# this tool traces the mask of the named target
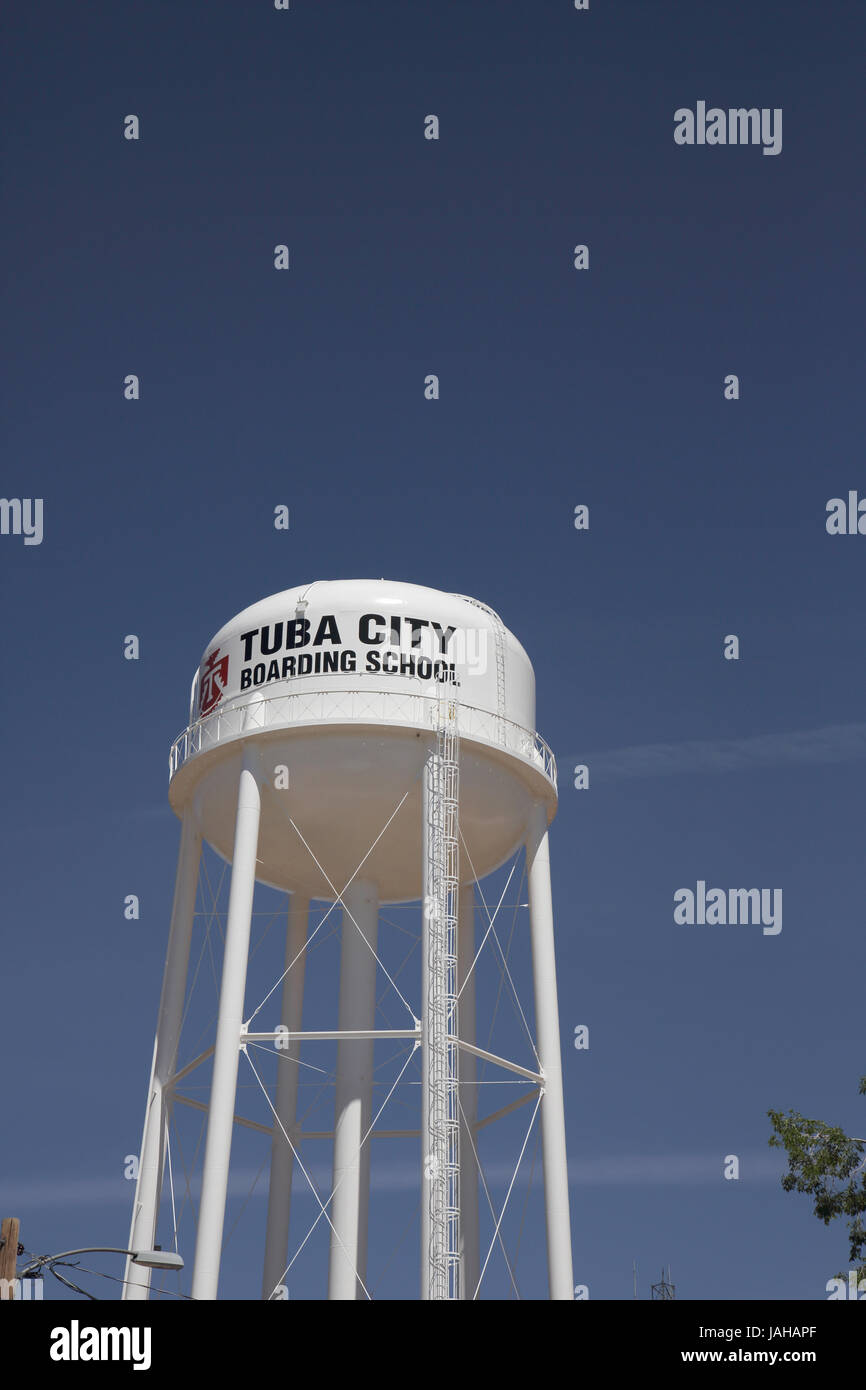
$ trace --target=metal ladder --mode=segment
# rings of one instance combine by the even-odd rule
[[[458,795],[459,785],[457,700],[442,686],[438,691],[436,746],[434,753],[430,821],[431,840],[428,915],[428,996],[431,1013],[428,1041],[430,1126],[432,1144],[429,1158],[431,1251],[429,1297],[438,1300],[460,1299],[459,1190],[459,1062],[457,1008],[457,941],[459,897]]]

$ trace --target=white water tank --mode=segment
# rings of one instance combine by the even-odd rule
[[[415,585],[382,580],[318,581],[273,595],[247,608],[218,631],[206,647],[193,682],[189,726],[173,744],[170,762],[170,801],[177,815],[195,797],[203,838],[227,860],[231,859],[242,747],[254,738],[262,761],[262,808],[256,878],[278,888],[333,901],[363,862],[362,876],[377,883],[380,901],[406,901],[421,896],[421,772],[436,726],[441,695],[456,702],[460,743],[461,877],[483,877],[508,859],[525,837],[531,803],[543,801],[550,821],[557,807],[554,757],[535,731],[535,679],[526,650],[491,609],[476,600]]]

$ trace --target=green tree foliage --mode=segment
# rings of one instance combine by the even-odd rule
[[[781,1179],[784,1190],[807,1193],[814,1198],[814,1213],[826,1224],[840,1216],[848,1218],[850,1244],[849,1257],[852,1267],[858,1268],[858,1278],[866,1278],[866,1140],[851,1138],[840,1128],[809,1119],[794,1111],[783,1112],[769,1110],[774,1132],[769,1141],[770,1146],[785,1148],[788,1158],[788,1171]],[[859,1092],[866,1096],[866,1075],[860,1079]]]

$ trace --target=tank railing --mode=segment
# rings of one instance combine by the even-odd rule
[[[265,695],[220,707],[191,724],[172,744],[169,762],[169,779],[192,757],[225,741],[259,729],[288,727],[305,722],[362,722],[367,714],[377,723],[395,720],[406,725],[436,728],[438,697],[419,694],[372,690],[322,690]],[[460,735],[470,739],[474,736],[504,748],[536,766],[556,788],[557,776],[554,753],[540,735],[494,713],[461,703],[459,707]]]

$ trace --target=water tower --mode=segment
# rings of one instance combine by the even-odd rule
[[[263,1297],[273,1297],[286,1266],[293,1164],[300,1162],[297,1123],[298,1052],[326,1040],[336,1045],[331,1193],[322,1213],[330,1227],[329,1299],[366,1298],[374,1046],[383,1039],[403,1038],[420,1060],[420,1112],[417,1117],[422,1299],[476,1298],[482,1274],[475,1147],[478,1060],[530,1083],[541,1133],[549,1293],[554,1300],[574,1297],[548,838],[557,803],[555,759],[535,730],[535,681],[529,657],[494,611],[473,599],[402,582],[318,581],[256,602],[219,630],[205,650],[192,685],[188,727],[171,749],[169,798],[183,828],[129,1247],[153,1247],[164,1177],[167,1115],[179,1080],[177,1064],[202,842],[232,865],[221,981],[212,1068],[192,1282],[193,1298],[217,1298],[240,1058],[250,1044],[282,1048],[274,1097]],[[475,886],[525,848],[535,1013],[534,1064],[526,1068],[477,1046],[475,1011]],[[270,1030],[244,1010],[255,882],[290,894],[279,1026]],[[405,986],[410,1012],[405,1029],[376,1029],[377,933],[380,905],[419,902],[421,975]],[[310,904],[316,899],[341,912],[340,975],[333,1028],[305,1032],[301,1025]],[[128,1263],[124,1298],[148,1298],[150,1271]]]

